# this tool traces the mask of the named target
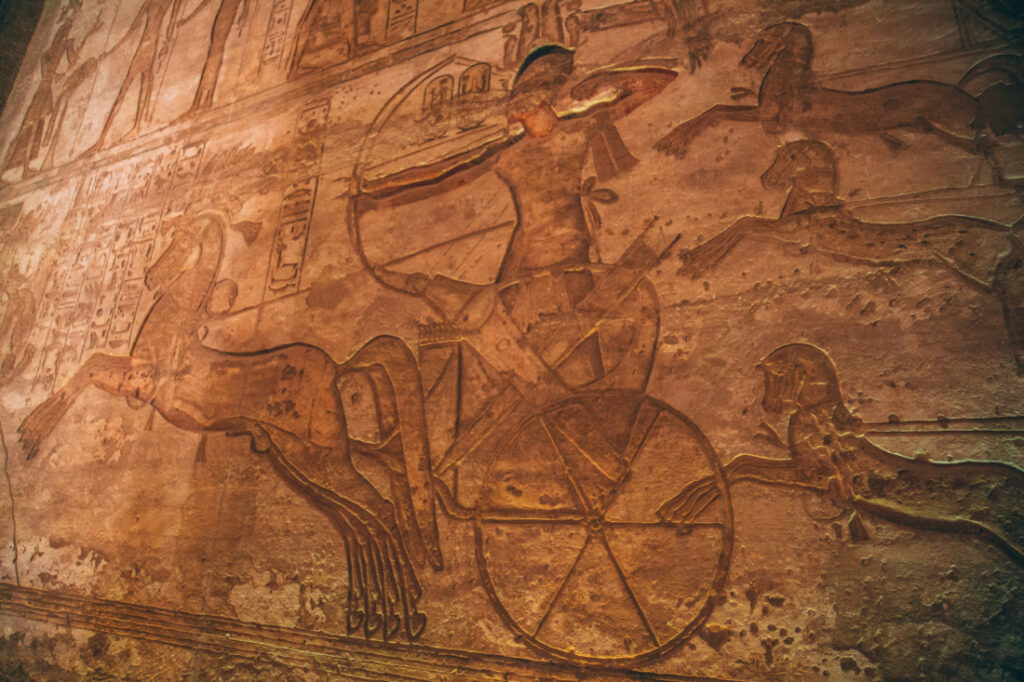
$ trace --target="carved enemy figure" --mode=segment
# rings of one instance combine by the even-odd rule
[[[126,73],[96,142],[83,153],[87,154],[102,150],[111,126],[133,85],[138,81],[139,87],[132,127],[125,137],[131,137],[138,133],[143,123],[149,121],[154,97],[153,88],[159,61],[168,47],[167,43],[172,40],[177,24],[176,16],[180,0],[145,0],[127,32],[106,54],[114,53],[124,45],[141,30],[141,34],[134,50]],[[166,22],[166,28],[161,38],[161,29]]]
[[[204,320],[228,311],[238,290],[230,280],[216,280],[223,248],[225,220],[208,212],[177,230],[169,247],[146,273],[147,286],[161,292],[127,358],[94,353],[65,386],[33,410],[18,429],[25,452],[31,458],[80,393],[90,386],[151,406],[171,424],[186,431],[250,436],[254,450],[267,454],[277,474],[331,520],[346,542],[349,561],[349,630],[362,627],[368,638],[379,629],[387,639],[403,624],[410,640],[420,635],[426,618],[415,609],[421,590],[408,555],[421,565],[427,559],[438,569],[442,562],[438,543],[419,375],[408,346],[394,337],[379,337],[366,344],[347,361],[338,365],[325,351],[307,344],[293,344],[255,353],[231,353],[207,347],[200,340]],[[337,381],[345,372],[364,373],[394,412],[379,447],[349,442]],[[350,455],[353,446],[378,459],[390,473],[393,503],[389,503],[354,467]]]
[[[50,147],[50,154],[60,130],[66,99],[95,69],[96,60],[90,59],[76,69],[80,49],[90,35],[102,27],[98,19],[76,48],[70,35],[78,8],[79,2],[72,2],[62,8],[61,22],[49,47],[44,51],[39,60],[41,80],[30,102],[0,173],[20,166],[23,170],[23,177],[30,173],[30,163],[38,158],[43,147]],[[54,101],[54,90],[61,77],[61,64],[66,64],[66,77],[60,85],[58,98]]]
[[[186,115],[206,110],[212,106],[214,92],[218,81],[227,40],[237,17],[238,24],[244,24],[248,11],[247,0],[221,0],[212,26],[210,43],[199,84],[197,88],[193,103]],[[191,15],[179,23],[184,23],[208,4],[211,0],[203,0],[193,11]]]
[[[832,512],[818,518],[846,519],[851,540],[867,539],[867,531],[860,514],[919,529],[977,536],[999,548],[1015,563],[1024,569],[1024,547],[1021,543],[1024,515],[1020,502],[1024,493],[1024,471],[1014,465],[993,461],[967,461],[939,462],[905,457],[879,448],[864,436],[862,423],[844,404],[834,363],[824,350],[798,342],[775,349],[758,366],[764,373],[764,411],[787,419],[785,440],[777,443],[788,450],[788,458],[771,458],[748,454],[738,455],[724,467],[728,483],[747,481],[790,488],[814,496],[832,508]],[[720,494],[714,480],[709,478],[692,483],[658,510],[661,518],[678,522],[692,520]]]
[[[926,80],[908,81],[857,92],[833,90],[818,85],[811,67],[813,52],[811,31],[805,26],[794,22],[785,22],[764,28],[751,50],[740,60],[742,65],[765,70],[756,105],[716,105],[695,118],[678,125],[655,145],[661,151],[682,158],[693,138],[709,126],[722,121],[743,121],[760,122],[766,132],[774,134],[793,129],[803,130],[809,137],[831,132],[855,134],[878,134],[892,146],[901,147],[904,143],[892,136],[892,132],[900,130],[918,130],[929,132],[950,143],[975,152],[979,104],[975,98],[957,86]]]
[[[936,217],[912,223],[866,223],[855,218],[836,195],[837,171],[834,154],[828,146],[818,141],[798,141],[780,147],[772,166],[761,176],[765,187],[787,187],[788,195],[779,219],[751,217],[743,218],[709,241],[681,255],[684,265],[680,272],[696,277],[715,265],[739,243],[748,238],[765,239],[796,246],[843,261],[871,265],[932,264],[947,268],[976,288],[996,294],[1002,303],[1006,328],[1013,348],[1019,373],[1024,374],[1024,271],[1021,267],[1024,250],[1021,231],[1024,227],[1024,218],[1011,228],[990,221],[956,215]]]

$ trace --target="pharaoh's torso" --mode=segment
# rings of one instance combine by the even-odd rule
[[[553,132],[542,138],[527,136],[502,153],[496,162],[495,171],[510,189],[517,212],[518,222],[503,263],[498,280],[512,279],[528,271],[555,267],[585,264],[589,262],[590,235],[585,219],[580,196],[580,180],[588,146],[586,132],[582,120],[563,120]]]

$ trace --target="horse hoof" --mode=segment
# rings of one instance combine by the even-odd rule
[[[383,632],[383,637],[385,641],[391,640],[396,634],[401,626],[401,618],[397,615],[392,615],[387,620],[387,622]]]
[[[374,613],[367,616],[365,620],[365,626],[364,630],[366,638],[371,638],[383,624],[383,620],[379,614]]]
[[[427,622],[427,617],[424,613],[415,612],[407,618],[406,631],[409,641],[414,641],[420,637],[425,629]]]
[[[360,629],[364,621],[365,615],[362,611],[356,611],[354,612],[350,612],[347,619],[347,634],[351,635],[355,632]]]

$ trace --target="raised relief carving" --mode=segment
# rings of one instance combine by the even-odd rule
[[[99,18],[82,38],[75,38],[72,33],[81,3],[74,0],[62,6],[57,31],[49,46],[39,58],[41,80],[32,97],[13,142],[9,146],[0,176],[13,169],[20,168],[22,180],[34,171],[52,164],[57,139],[60,135],[69,100],[77,90],[96,70],[97,58],[90,58],[80,63],[80,50],[88,38],[102,28]],[[33,167],[36,161],[42,162],[39,166]],[[40,158],[46,148],[45,158]]]
[[[249,4],[255,0],[220,0],[211,30],[210,43],[192,105],[186,114],[190,114],[208,110],[212,105],[216,87],[223,63],[226,44],[232,28],[237,24],[239,33],[248,20]],[[192,16],[203,9],[210,0],[203,0],[192,12]],[[185,17],[180,23],[186,23],[190,17]]]
[[[1020,510],[1016,502],[1024,488],[1024,469],[1001,461],[931,461],[907,457],[884,450],[867,439],[870,429],[899,426],[898,418],[889,423],[867,425],[845,406],[835,365],[825,351],[808,344],[796,343],[779,347],[767,355],[757,367],[764,373],[763,408],[769,415],[785,419],[785,437],[766,427],[778,447],[788,451],[787,458],[739,454],[723,467],[729,484],[743,480],[786,488],[819,498],[822,505],[808,511],[820,520],[840,520],[846,525],[846,537],[852,541],[866,540],[869,532],[861,516],[932,531],[979,536],[1005,553],[1015,563],[1024,569],[1024,550],[1020,537]],[[695,518],[719,495],[720,479],[710,477],[689,485],[658,510],[665,520],[684,521]],[[956,421],[980,424],[1017,419],[957,419]],[[964,431],[984,436],[985,428]]]
[[[4,480],[0,491],[0,676],[179,676],[342,679],[1016,679],[1024,581],[1022,470],[1024,82],[1018,11],[1001,1],[713,3],[708,0],[139,0],[66,0],[47,8],[0,130],[0,443]]]
[[[833,90],[819,85],[811,68],[813,44],[810,28],[797,22],[783,22],[763,29],[740,64],[765,72],[758,95],[758,105],[717,105],[695,118],[678,125],[655,145],[661,151],[682,158],[695,137],[708,127],[724,121],[759,122],[767,133],[776,134],[798,129],[811,136],[837,132],[853,134],[877,134],[896,150],[906,145],[893,133],[914,130],[930,133],[943,142],[970,150],[977,150],[977,132],[981,125],[978,99],[956,86],[938,82],[921,80],[898,83],[862,91]]]
[[[392,637],[403,624],[405,635],[414,640],[422,631],[426,618],[415,610],[421,589],[408,558],[407,544],[420,565],[428,559],[439,569],[441,562],[434,518],[429,462],[422,431],[422,400],[409,349],[395,338],[374,339],[341,366],[316,347],[299,344],[256,353],[233,354],[204,346],[200,335],[204,319],[230,310],[238,287],[229,280],[217,280],[227,224],[221,216],[204,214],[178,224],[169,247],[145,273],[147,287],[161,292],[127,355],[92,354],[68,383],[32,411],[18,430],[29,459],[85,387],[94,386],[132,402],[149,405],[181,430],[249,435],[254,451],[268,454],[279,476],[329,518],[347,542],[349,569],[349,630]],[[396,511],[351,464],[345,418],[335,382],[342,373],[375,370],[392,390],[399,422],[418,430],[393,431],[384,437],[379,456],[393,468]],[[364,444],[362,452],[375,451]]]
[[[104,148],[112,125],[121,108],[125,103],[130,91],[134,93],[134,103],[131,128],[123,137],[131,137],[139,133],[143,125],[150,121],[154,103],[156,80],[169,50],[178,24],[179,0],[146,0],[139,8],[131,25],[123,35],[103,56],[109,56],[129,44],[130,61],[115,98],[109,109],[97,139],[84,153],[89,154]]]

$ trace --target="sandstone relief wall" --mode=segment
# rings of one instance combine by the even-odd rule
[[[703,680],[1024,679],[1024,56],[1024,15],[1002,0],[48,0],[0,123],[0,425],[5,482],[0,487],[0,677],[7,679],[699,679]]]

